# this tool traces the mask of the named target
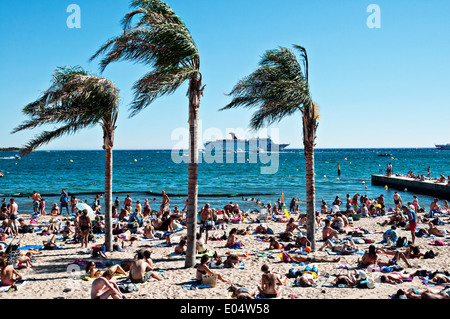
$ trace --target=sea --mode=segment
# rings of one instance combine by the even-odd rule
[[[279,152],[267,153],[246,153],[226,154],[222,156],[200,153],[198,177],[199,208],[207,203],[216,208],[221,208],[230,202],[239,204],[240,208],[246,210],[258,209],[254,201],[259,198],[262,203],[273,203],[282,198],[287,207],[294,196],[299,199],[300,212],[306,212],[306,182],[304,149],[286,149]],[[431,148],[399,148],[373,149],[364,149],[315,149],[315,184],[316,210],[320,209],[321,201],[326,200],[329,207],[337,195],[345,203],[346,194],[353,196],[356,192],[374,199],[384,193],[387,207],[393,206],[394,189],[371,185],[371,174],[385,174],[387,163],[392,163],[394,174],[405,174],[409,171],[419,174],[427,174],[427,168],[431,166],[431,177],[450,176],[450,151],[444,151]],[[4,172],[4,177],[0,178],[0,200],[14,198],[18,204],[20,213],[31,213],[32,209],[31,192],[36,191],[45,198],[47,210],[54,203],[59,203],[60,194],[62,189],[82,200],[92,203],[96,195],[104,193],[104,151],[35,151],[23,158],[16,158],[17,152],[0,152],[0,170]],[[161,150],[113,150],[113,201],[117,196],[122,201],[128,193],[134,201],[138,200],[142,203],[148,198],[153,210],[159,210],[163,190],[169,195],[171,207],[177,206],[182,209],[187,198],[188,186],[188,156],[183,151]],[[425,195],[417,194],[420,204],[428,207],[434,197]],[[398,190],[404,202],[411,201],[414,194],[405,189]]]

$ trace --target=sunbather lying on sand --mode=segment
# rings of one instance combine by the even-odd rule
[[[339,252],[346,255],[355,253],[357,251],[357,247],[351,239],[345,241],[342,245],[334,244],[329,240],[326,241],[324,245],[320,248],[319,247],[319,251],[321,251],[325,248],[329,248],[334,252]]]
[[[86,273],[89,273],[90,278],[97,278],[101,276],[103,272],[95,268],[96,265],[95,262],[91,261],[86,264],[86,269],[85,267]],[[117,273],[120,274],[127,276],[127,273],[123,270],[121,266],[117,264],[115,264],[108,268],[112,273],[113,275]]]
[[[340,259],[340,257],[332,258],[328,258],[313,256],[307,256],[299,254],[295,255],[291,255],[287,252],[283,252],[283,261],[286,262],[294,262],[299,263],[304,262],[308,263],[313,262],[338,262]]]
[[[257,290],[258,289],[253,289],[245,287],[238,287],[232,284],[230,288],[233,290],[236,299],[253,299]]]

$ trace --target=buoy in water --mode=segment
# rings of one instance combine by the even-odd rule
[[[388,186],[386,184],[384,188],[387,190],[388,188]]]
[[[365,181],[362,181],[363,186],[365,183]]]
[[[326,178],[326,175],[322,176],[325,178]]]
[[[73,160],[70,160],[70,162],[73,162]]]
[[[367,186],[365,186],[365,189],[367,189]]]
[[[343,159],[347,161],[347,158],[345,158]]]
[[[406,187],[404,190],[404,192],[407,192],[408,191]]]
[[[335,179],[338,181],[341,179],[339,178]]]
[[[137,162],[137,159],[134,159],[135,162]]]

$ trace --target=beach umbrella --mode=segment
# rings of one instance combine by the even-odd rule
[[[76,204],[76,208],[81,211],[85,210],[86,209],[88,213],[88,215],[94,215],[94,213],[92,209],[88,204],[81,202],[80,202]]]

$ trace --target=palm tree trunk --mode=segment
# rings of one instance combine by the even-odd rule
[[[105,241],[106,251],[111,252],[113,251],[112,237],[112,173],[112,167],[113,159],[112,144],[114,132],[108,132],[104,138],[105,140],[104,144],[105,152],[105,191],[104,189],[105,207],[104,215],[105,219]]]
[[[200,99],[202,94],[201,83],[201,79],[191,78],[189,81],[189,151],[188,178],[188,195],[187,218],[186,227],[187,225],[187,240],[185,268],[193,267],[195,263],[196,249],[195,243],[196,239],[197,210],[198,190],[198,124],[199,118],[198,111],[200,104]]]
[[[303,110],[303,140],[305,157],[306,173],[306,197],[307,219],[307,237],[311,244],[311,250],[315,251],[316,246],[315,233],[316,220],[315,211],[315,185],[314,154],[314,150],[317,126],[318,126],[316,110],[314,104],[312,103]]]
[[[310,145],[305,145],[305,149],[306,177],[306,198],[307,220],[307,237],[311,244],[311,250],[315,251],[316,242],[315,237],[315,187],[314,164],[314,148]]]

